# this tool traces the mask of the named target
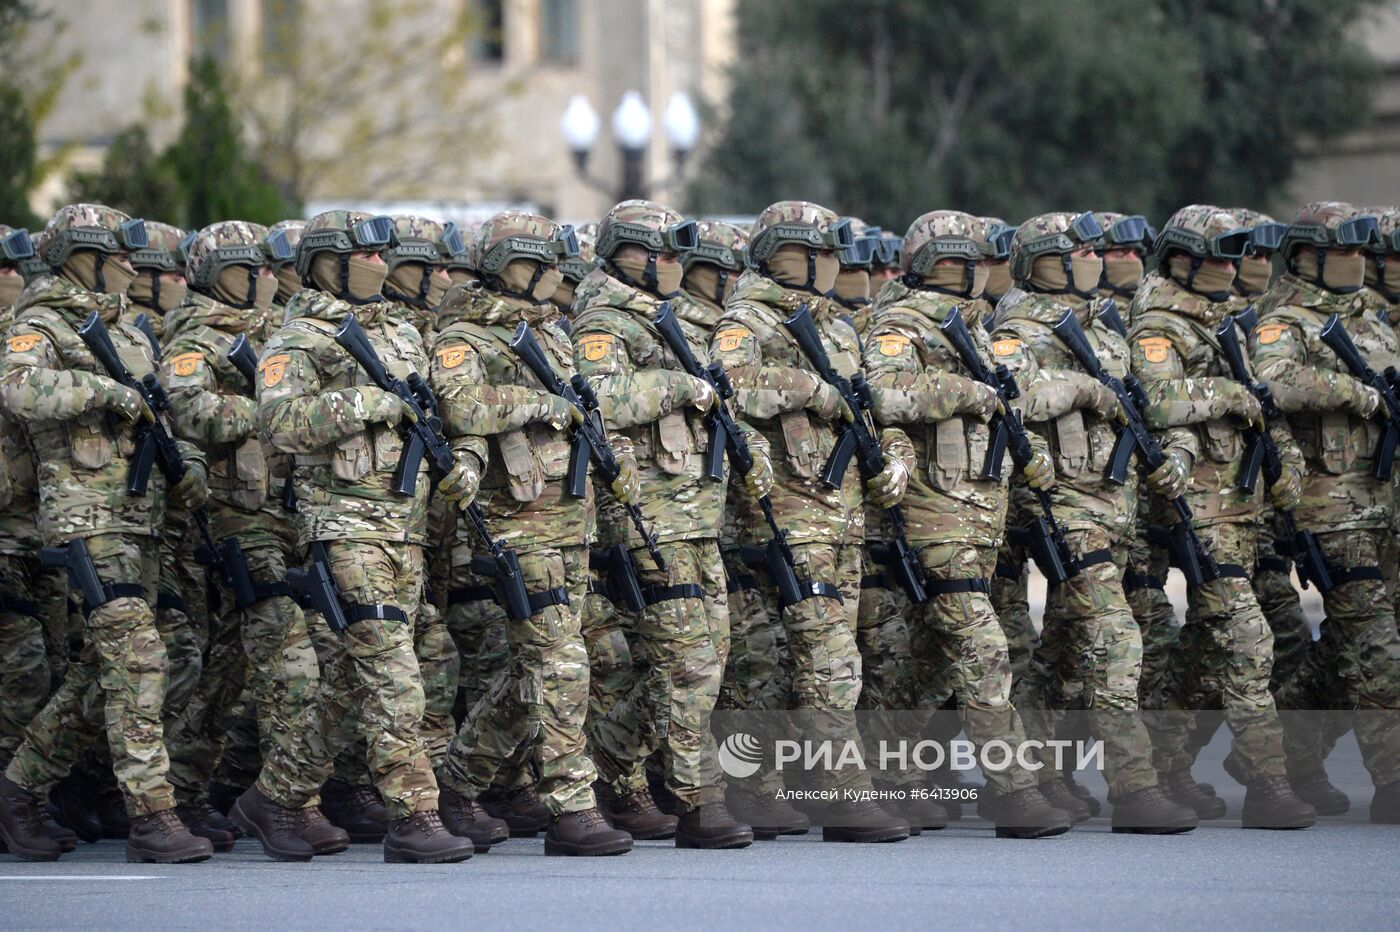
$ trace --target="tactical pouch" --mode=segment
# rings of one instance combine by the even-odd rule
[[[398,469],[403,456],[404,440],[397,430],[388,428],[383,425],[372,425],[365,435],[369,438],[373,453],[375,471],[393,473]]]
[[[653,450],[653,458],[658,467],[668,475],[681,475],[685,473],[688,463],[692,445],[692,439],[685,414],[674,411],[659,419],[654,425],[655,439]]]
[[[1217,463],[1230,463],[1241,455],[1242,431],[1233,427],[1226,420],[1212,419],[1205,422],[1201,434],[1204,441],[1204,452],[1207,459]]]
[[[1339,411],[1329,411],[1320,415],[1318,436],[1319,459],[1324,470],[1331,475],[1341,475],[1353,469],[1363,447],[1358,446],[1358,435],[1364,436],[1364,429],[1354,430],[1351,417],[1347,413]]]
[[[261,508],[266,502],[268,491],[268,476],[267,461],[260,441],[256,435],[247,439],[232,452],[234,485],[230,492],[230,499],[235,506],[251,511]]]
[[[936,423],[929,456],[929,479],[934,488],[944,491],[951,490],[966,472],[969,462],[967,441],[962,418],[954,417]]]
[[[498,436],[496,442],[503,466],[509,479],[509,488],[513,499],[520,502],[530,502],[538,498],[544,487],[543,471],[538,464],[530,441],[524,431],[517,429]],[[563,467],[567,470],[567,461]]]
[[[109,464],[114,454],[113,438],[104,423],[106,415],[101,411],[86,413],[70,422],[68,430],[71,455],[74,465],[93,470]]]
[[[782,414],[779,419],[783,437],[785,454],[790,469],[796,477],[809,479],[816,477],[821,459],[821,452],[816,431],[805,409]]]
[[[365,478],[371,470],[372,462],[371,453],[366,432],[359,432],[343,438],[332,446],[331,459],[331,471],[335,478],[347,482],[357,482]]]
[[[1056,457],[1056,474],[1066,478],[1076,478],[1084,474],[1088,463],[1088,438],[1082,413],[1078,410],[1073,410],[1055,419]]]

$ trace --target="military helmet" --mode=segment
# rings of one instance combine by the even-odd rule
[[[295,259],[297,272],[304,280],[309,274],[312,261],[317,253],[327,251],[347,256],[358,251],[380,252],[396,243],[395,225],[392,217],[351,210],[332,210],[321,213],[310,219],[303,229],[301,238],[297,245]]]
[[[919,279],[925,278],[940,258],[955,258],[970,262],[976,262],[988,255],[989,245],[985,237],[986,227],[980,218],[960,211],[950,210],[935,210],[918,217],[910,226],[904,237],[901,250],[905,272]]]
[[[1249,253],[1256,255],[1270,255],[1278,249],[1287,230],[1287,225],[1280,223],[1271,216],[1249,208],[1232,208],[1228,211],[1234,216],[1237,223],[1249,231]]]
[[[1281,239],[1280,246],[1286,260],[1290,261],[1297,250],[1309,246],[1319,249],[1335,248],[1346,249],[1372,249],[1379,244],[1380,236],[1377,218],[1370,214],[1363,214],[1347,202],[1312,202],[1300,209]]]
[[[1389,206],[1373,206],[1358,209],[1358,214],[1376,217],[1378,235],[1375,242],[1369,247],[1369,251],[1376,254],[1400,253],[1400,208]]]
[[[576,228],[575,235],[577,242],[578,252],[576,256],[563,258],[559,264],[559,269],[568,281],[579,282],[598,266],[599,262],[596,252],[596,241],[592,235]]]
[[[278,222],[269,227],[263,243],[266,264],[274,271],[295,258],[296,250],[307,222],[299,219],[286,219]]]
[[[1067,254],[1083,248],[1099,248],[1104,232],[1092,213],[1055,212],[1032,217],[1019,226],[1011,239],[1010,252],[1013,279],[1023,281],[1028,279],[1035,259],[1042,255]]]
[[[990,216],[979,217],[984,227],[987,250],[986,258],[993,260],[1004,260],[1009,259],[1011,241],[1016,231],[1014,227],[1006,223],[1002,218]]]
[[[76,204],[63,207],[48,221],[41,236],[38,252],[50,269],[57,269],[65,263],[74,251],[86,249],[96,250],[104,254],[116,254],[123,251],[132,252],[148,247],[148,241],[144,221],[129,216],[121,211],[103,205],[89,204]]]
[[[207,226],[193,234],[186,240],[186,280],[191,287],[200,292],[209,292],[222,271],[230,266],[261,268],[267,263],[264,245],[268,232],[266,227],[246,221],[222,221]]]
[[[598,257],[605,260],[610,259],[623,244],[637,245],[651,253],[671,252],[682,255],[697,244],[697,224],[671,209],[650,201],[640,199],[623,201],[610,209],[599,224],[595,249]]]
[[[688,270],[694,263],[709,263],[731,271],[741,271],[747,266],[747,255],[748,237],[740,227],[730,223],[713,220],[702,220],[697,223],[697,245],[682,255],[683,267]]]
[[[35,255],[35,248],[27,229],[10,227],[4,224],[0,224],[0,264],[21,268],[23,264],[32,261]]]
[[[818,250],[841,250],[853,246],[854,237],[849,220],[840,220],[834,212],[812,202],[791,200],[776,202],[764,209],[755,220],[749,236],[749,264],[757,268],[770,259],[780,246],[791,243]]]
[[[1157,238],[1154,253],[1160,263],[1165,261],[1172,252],[1184,252],[1196,259],[1212,258],[1236,261],[1244,256],[1249,246],[1249,230],[1240,224],[1236,216],[1229,211],[1210,205],[1188,205],[1177,210],[1169,219]]]
[[[184,243],[187,234],[183,230],[168,224],[147,220],[145,224],[148,242],[147,247],[131,252],[130,261],[133,267],[139,269],[154,269],[164,272],[178,272],[186,265]]]
[[[391,273],[399,265],[410,262],[418,262],[433,266],[441,264],[445,248],[441,243],[446,230],[442,223],[416,215],[398,215],[393,218],[395,230],[395,242],[381,253]]]
[[[1101,246],[1102,250],[1123,249],[1131,249],[1144,257],[1152,252],[1156,233],[1144,217],[1140,215],[1125,215],[1114,212],[1101,211],[1093,214],[1104,232]]]
[[[484,223],[478,232],[475,252],[476,270],[485,275],[499,275],[514,259],[530,259],[546,265],[557,265],[561,260],[579,255],[578,242],[572,227],[560,225],[546,217],[520,210],[509,210],[495,214]]]

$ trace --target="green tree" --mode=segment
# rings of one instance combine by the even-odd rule
[[[185,215],[184,192],[168,158],[159,157],[152,147],[145,127],[139,124],[128,128],[115,136],[105,154],[101,168],[93,172],[75,172],[69,179],[69,196],[72,201],[102,203],[118,208],[133,216],[172,222],[180,221]]]
[[[41,223],[29,207],[28,194],[34,184],[36,173],[36,148],[33,122],[19,89],[0,83],[0,222],[35,229]]]
[[[184,124],[162,160],[179,184],[183,204],[182,225],[194,229],[217,221],[236,218],[266,224],[297,214],[300,205],[289,204],[265,171],[247,152],[242,140],[241,125],[233,111],[217,64],[208,57],[193,61],[184,96]]]
[[[968,4],[931,4],[910,0],[738,0],[739,45],[729,99],[714,109],[721,128],[689,193],[693,207],[707,211],[752,213],[778,198],[805,197],[901,232],[918,213],[943,205],[1017,220],[1047,209],[1110,209],[1145,213],[1159,220],[1179,205],[1193,201],[1263,204],[1283,186],[1306,139],[1340,132],[1364,113],[1374,67],[1347,29],[1378,0],[989,0]]]

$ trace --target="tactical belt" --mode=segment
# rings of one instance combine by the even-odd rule
[[[924,584],[929,595],[941,595],[965,593],[977,593],[988,594],[990,589],[988,580],[982,577],[945,580],[931,579]]]
[[[1112,563],[1114,560],[1114,553],[1111,549],[1105,548],[1087,552],[1083,554],[1078,558],[1078,562],[1081,567],[1085,567],[1107,563]]]
[[[1346,568],[1329,567],[1329,571],[1334,588],[1344,584],[1365,580],[1384,581],[1384,577],[1379,567],[1375,566],[1361,566]]]
[[[157,595],[155,606],[157,611],[168,609],[188,614],[187,606],[182,596],[178,594],[165,591],[160,591]]]
[[[844,600],[838,587],[834,584],[806,579],[798,579],[798,586],[802,597],[794,602],[785,602],[779,599],[779,609],[785,609],[806,600],[817,597],[831,598],[843,605]]]
[[[370,620],[376,620],[395,621],[406,624],[408,620],[407,614],[396,606],[372,604],[353,603],[345,605],[347,621],[351,623]]]
[[[1280,557],[1261,557],[1257,559],[1257,573],[1272,572],[1277,573],[1288,574],[1291,569],[1291,562]]]
[[[1132,572],[1126,572],[1123,578],[1123,589],[1125,594],[1142,589],[1164,590],[1164,581],[1154,575]]]
[[[1250,577],[1246,569],[1241,565],[1226,563],[1217,563],[1218,578],[1236,578],[1249,579]]]
[[[863,575],[860,582],[860,587],[861,591],[873,589],[886,589],[890,588],[888,578],[885,573],[882,572],[873,574]]]
[[[104,583],[103,588],[107,599],[101,604],[104,605],[121,598],[140,598],[144,600],[146,596],[144,586],[138,583]],[[84,601],[81,607],[86,618],[92,611],[102,606],[89,606]]]
[[[0,612],[17,614],[36,619],[40,618],[37,604],[31,600],[15,598],[0,595]]]
[[[276,597],[284,597],[291,598],[292,594],[290,586],[285,580],[275,580],[277,581],[254,582],[253,588],[254,598],[254,604]]]
[[[652,586],[643,588],[642,593],[645,604],[649,606],[668,601],[684,599],[704,599],[704,592],[699,585],[691,583],[668,586]]]
[[[1015,564],[999,560],[996,565],[994,573],[996,577],[1020,581],[1023,568],[1023,564]]]
[[[495,600],[495,593],[489,585],[473,585],[464,587],[450,589],[448,595],[448,604],[451,605],[472,603]]]

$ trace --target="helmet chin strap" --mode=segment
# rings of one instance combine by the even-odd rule
[[[339,253],[340,263],[340,291],[337,297],[341,300],[356,306],[367,305],[383,299],[382,293],[362,298],[356,298],[351,295],[349,288],[349,267],[350,255],[346,253]]]
[[[421,310],[430,310],[427,299],[432,271],[431,267],[425,267],[416,295],[409,295],[393,289],[386,278],[385,291],[389,296],[402,303]]]
[[[1197,274],[1203,262],[1203,257],[1191,255],[1191,267],[1184,284],[1187,289],[1195,291],[1194,282]],[[1209,293],[1197,292],[1219,303],[1229,298],[1229,291],[1218,291]]]
[[[714,296],[714,300],[716,304],[722,307],[725,303],[725,293],[728,280],[730,274],[730,270],[726,268],[720,267],[718,273]]]
[[[95,273],[95,277],[94,281],[97,291],[106,294],[106,285],[104,269],[107,257],[105,253],[98,252],[94,267]]]
[[[1376,254],[1375,259],[1377,281],[1374,287],[1376,291],[1383,295],[1390,304],[1400,304],[1400,294],[1387,288],[1385,284],[1385,254]]]
[[[131,298],[132,302],[159,312],[160,310],[160,302],[161,278],[158,271],[152,271],[152,279],[151,296],[149,301],[143,301],[135,298]]]
[[[648,251],[646,264],[643,273],[643,280],[639,283],[609,259],[608,264],[610,274],[627,284],[656,296],[664,298],[670,297],[675,292],[668,294],[660,292],[657,271],[657,252]]]
[[[760,270],[766,276],[780,282],[785,287],[795,290],[802,290],[821,297],[824,293],[818,290],[815,285],[816,279],[816,251],[808,248],[807,255],[807,279],[804,285],[796,285],[782,282],[771,273],[766,260],[760,263]]]
[[[911,272],[902,276],[903,283],[908,287],[914,290],[937,293],[960,298],[971,299],[971,293],[975,285],[975,278],[976,260],[965,260],[964,269],[964,286],[960,291],[928,283],[923,277]]]
[[[523,293],[509,289],[499,277],[492,275],[487,278],[487,284],[493,290],[501,294],[519,299],[535,305],[547,304],[547,300],[536,299],[533,295],[533,289],[544,273],[545,267],[543,263],[536,263],[535,269]],[[427,279],[425,277],[423,285],[426,294]]]

